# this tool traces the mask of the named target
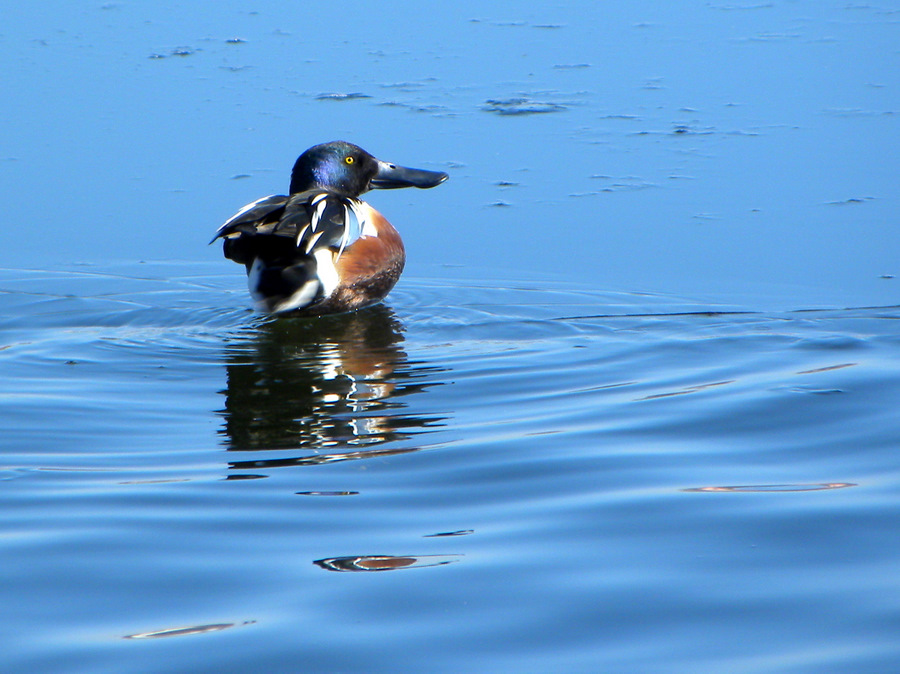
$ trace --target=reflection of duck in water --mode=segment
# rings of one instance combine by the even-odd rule
[[[436,372],[432,367],[411,367],[402,348],[402,326],[390,309],[380,304],[360,312],[327,317],[312,321],[285,319],[270,320],[258,326],[251,340],[230,343],[227,353],[227,379],[224,432],[231,450],[301,449],[333,451],[329,454],[271,460],[272,466],[327,462],[344,458],[340,452],[348,447],[371,455],[395,449],[364,448],[400,439],[441,419],[404,414],[401,397],[422,391],[429,384],[421,381],[423,375]]]
[[[246,206],[219,228],[213,240],[224,238],[224,256],[246,266],[250,292],[260,309],[271,312],[292,312],[302,315],[320,315],[354,310],[382,300],[396,283],[404,267],[405,253],[399,234],[383,216],[358,197],[372,188],[433,187],[449,178],[446,173],[406,168],[380,161],[355,145],[339,141],[315,146],[302,154],[293,167],[289,196],[275,195],[262,198]]]

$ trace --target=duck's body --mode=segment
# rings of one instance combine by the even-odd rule
[[[433,187],[447,179],[446,173],[408,169],[379,161],[357,146],[342,141],[315,146],[302,154],[294,166],[289,196],[275,195],[262,198],[246,206],[219,228],[213,240],[223,238],[225,257],[245,265],[251,294],[259,308],[268,312],[318,315],[356,310],[383,299],[397,282],[405,264],[405,252],[399,234],[383,216],[357,197],[372,188]]]

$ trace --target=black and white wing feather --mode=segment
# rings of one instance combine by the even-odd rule
[[[244,206],[218,229],[210,243],[220,238],[232,238],[243,233],[253,234],[258,233],[268,225],[276,225],[281,218],[290,197],[283,195],[269,195]]]
[[[365,211],[362,201],[329,193],[318,193],[307,200],[308,222],[295,233],[297,246],[308,254],[322,248],[330,248],[337,251],[337,260],[347,247],[362,236],[365,225]]]
[[[366,223],[364,203],[359,200],[327,192],[309,191],[290,196],[278,195],[268,196],[246,205],[219,228],[211,242],[220,238],[233,239],[244,235],[270,235],[293,238],[299,253],[310,254],[316,249],[327,247],[336,249],[339,257],[346,247],[363,235]]]

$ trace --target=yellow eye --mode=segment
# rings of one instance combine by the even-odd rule
[[[349,165],[351,165],[355,162],[355,158],[352,156],[347,156],[344,161]]]

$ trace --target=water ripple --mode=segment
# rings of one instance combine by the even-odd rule
[[[134,641],[175,637],[240,638],[239,625],[259,624],[291,641],[298,625],[313,633],[326,620],[352,626],[351,616],[377,615],[379,641],[391,610],[396,634],[450,634],[462,641],[488,626],[527,632],[530,625],[588,625],[583,638],[593,644],[597,625],[632,625],[635,647],[645,643],[646,617],[665,630],[691,617],[702,632],[720,628],[710,615],[744,616],[749,602],[776,616],[798,601],[797,623],[837,586],[843,597],[892,587],[895,563],[897,404],[900,388],[896,307],[761,309],[685,297],[609,291],[537,279],[502,281],[405,277],[387,303],[353,314],[306,321],[253,314],[240,279],[201,265],[135,265],[62,271],[0,270],[0,408],[4,416],[0,499],[9,585],[24,605],[40,595],[66,618],[92,610],[92,629]],[[59,624],[42,622],[43,639]]]

